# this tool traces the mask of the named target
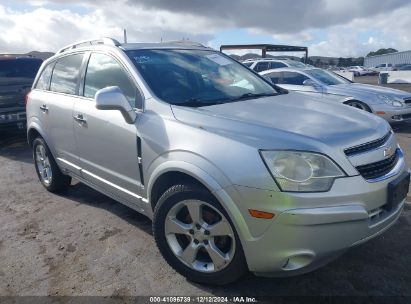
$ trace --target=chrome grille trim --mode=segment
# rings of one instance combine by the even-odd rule
[[[389,158],[381,161],[369,164],[355,167],[357,170],[366,181],[372,183],[381,181],[387,179],[396,175],[401,171],[404,165],[404,157],[403,153],[400,148],[397,148],[395,154]],[[368,174],[368,172],[372,172]]]
[[[351,156],[362,153],[370,151],[382,146],[386,143],[393,133],[391,129],[385,136],[379,139],[365,143],[360,145],[345,149],[344,152],[346,156]]]

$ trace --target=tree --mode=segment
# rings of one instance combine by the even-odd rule
[[[399,51],[393,48],[382,48],[374,52],[370,52],[365,56],[367,57],[386,54],[392,53],[395,53]]]

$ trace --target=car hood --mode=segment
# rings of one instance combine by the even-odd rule
[[[348,84],[344,84],[328,86],[328,91],[332,91],[335,93],[340,92],[344,95],[368,94],[379,95],[383,95],[395,97],[403,99],[407,97],[411,97],[411,93],[406,92],[399,90],[394,89],[385,87],[371,85],[356,83],[352,83]]]
[[[383,136],[390,130],[390,126],[380,118],[373,115],[348,106],[325,101],[295,92],[281,95],[199,108],[192,108],[177,106],[171,106],[176,119],[184,123],[192,125],[231,137],[237,140],[241,139],[261,149],[267,148],[296,149],[318,149],[320,142],[325,150],[329,147],[337,148],[341,151],[346,148],[377,139]]]

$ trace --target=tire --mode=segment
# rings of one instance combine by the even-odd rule
[[[33,157],[35,165],[36,172],[40,181],[45,188],[49,191],[54,193],[58,193],[63,191],[67,189],[70,185],[71,181],[71,177],[63,174],[59,168],[46,143],[41,137],[37,137],[33,142],[32,146],[33,148]]]
[[[366,104],[360,101],[356,100],[351,100],[344,103],[346,104],[346,105],[354,107],[358,109],[363,110],[367,112],[372,113],[372,111],[370,107]]]
[[[171,267],[191,281],[205,284],[224,285],[235,281],[242,277],[248,270],[242,247],[234,226],[228,215],[213,195],[201,186],[186,184],[171,186],[160,198],[155,208],[153,223],[153,231],[156,243],[162,255]],[[170,232],[175,226],[169,224],[180,220],[181,213],[188,223],[185,227],[184,234]],[[201,229],[196,225],[187,206],[190,206],[191,210],[200,210]],[[190,260],[191,264],[183,262],[183,257],[188,248],[195,252]],[[219,252],[226,258],[222,262],[221,255],[216,256],[214,251],[217,245],[221,245],[221,239],[225,247],[218,247]],[[221,218],[216,222],[206,222],[206,215],[210,219]],[[218,227],[223,227],[218,232],[211,227]],[[231,231],[231,236],[225,235],[225,231]],[[186,248],[181,247],[183,242],[188,244]],[[174,252],[178,251],[182,253],[180,257]],[[175,218],[169,216],[175,212]],[[209,227],[210,232],[202,228]],[[202,237],[208,238],[203,241]],[[184,216],[184,212],[189,215]]]

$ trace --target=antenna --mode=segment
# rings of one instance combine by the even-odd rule
[[[124,42],[126,45],[127,41],[127,34],[126,29],[122,30],[124,31]]]

